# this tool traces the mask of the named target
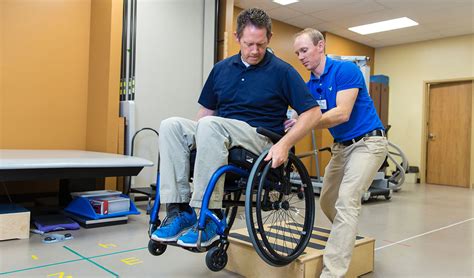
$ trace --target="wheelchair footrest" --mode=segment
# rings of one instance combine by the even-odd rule
[[[217,240],[213,242],[213,243],[206,247],[202,247],[203,250],[201,251],[195,247],[185,247],[178,245],[176,241],[165,242],[159,241],[153,241],[155,242],[166,245],[171,246],[173,246],[181,248],[194,253],[204,253],[211,249],[212,248],[219,245],[220,241],[221,240]],[[152,240],[151,238],[150,240]]]

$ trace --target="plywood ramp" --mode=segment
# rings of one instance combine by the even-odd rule
[[[227,265],[226,270],[248,277],[319,277],[322,270],[324,248],[328,238],[330,230],[314,226],[311,240],[304,252],[299,258],[289,265],[282,267],[274,267],[269,265],[259,257],[252,245],[246,228],[231,231],[229,237],[230,245],[228,251],[228,256],[229,260]],[[374,263],[374,254],[375,240],[371,238],[358,236],[356,242],[350,267],[346,276],[347,278],[356,277],[373,271]]]

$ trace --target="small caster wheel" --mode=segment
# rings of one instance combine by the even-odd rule
[[[216,272],[221,270],[224,269],[227,263],[228,259],[227,253],[225,251],[221,251],[217,246],[212,248],[207,252],[206,257],[206,264],[208,268],[212,271]]]
[[[150,240],[148,244],[148,249],[149,253],[155,256],[157,256],[162,255],[166,250],[168,245],[164,244]]]

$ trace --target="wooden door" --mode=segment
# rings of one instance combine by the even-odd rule
[[[388,126],[388,118],[389,96],[389,88],[387,84],[379,82],[370,82],[370,95],[373,101],[377,114],[382,122],[385,128]]]
[[[470,179],[471,126],[472,86],[472,81],[464,81],[462,82],[455,82],[432,85],[429,92],[429,112],[428,133],[427,156],[427,183],[448,185],[455,186],[469,187]]]

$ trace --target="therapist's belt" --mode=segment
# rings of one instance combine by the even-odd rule
[[[372,131],[367,133],[349,140],[338,142],[336,142],[345,146],[349,146],[357,142],[366,137],[381,136],[385,136],[385,132],[382,130],[374,130]]]

